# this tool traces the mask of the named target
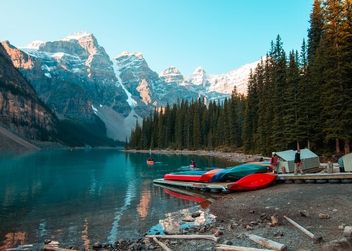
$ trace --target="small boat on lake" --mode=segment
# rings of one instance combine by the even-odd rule
[[[264,164],[256,163],[245,163],[247,164],[243,164],[225,169],[213,175],[210,181],[211,182],[219,182],[232,181],[236,181],[250,174],[257,173],[263,173],[271,171],[270,166]]]
[[[148,157],[147,162],[148,165],[154,165],[154,159],[150,157]]]
[[[240,179],[234,183],[228,186],[227,189],[231,191],[238,191],[255,190],[264,188],[268,186],[277,178],[277,174],[267,173],[255,173],[246,176]]]

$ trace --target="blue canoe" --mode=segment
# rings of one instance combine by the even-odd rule
[[[271,170],[269,166],[265,164],[255,163],[245,163],[247,164],[243,164],[231,167],[223,170],[217,173],[211,178],[210,182],[219,182],[232,181],[236,181],[248,175],[256,173],[263,173],[267,172]]]

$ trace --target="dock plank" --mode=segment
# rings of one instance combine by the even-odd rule
[[[159,179],[157,179],[152,182],[159,184],[162,184],[176,186],[192,188],[203,189],[220,189],[224,191],[226,191],[228,186],[229,185],[233,183],[234,182],[224,182],[204,183],[198,182],[182,181],[178,181]]]

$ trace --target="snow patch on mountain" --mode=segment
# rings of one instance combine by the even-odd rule
[[[63,39],[61,40],[65,41],[74,40],[79,40],[88,36],[93,35],[91,34],[90,34],[85,31],[80,31],[72,33],[71,33]]]
[[[127,101],[130,106],[132,110],[137,106],[137,101],[132,98],[132,94],[128,91],[122,83],[122,81],[120,77],[120,73],[121,73],[119,68],[116,63],[113,63],[113,68],[116,76],[118,80],[119,81],[115,84],[118,86],[121,86],[126,94],[128,98],[126,101]],[[115,62],[113,61],[115,60],[111,59],[112,62]]]

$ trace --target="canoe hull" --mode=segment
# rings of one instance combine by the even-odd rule
[[[228,186],[228,190],[235,191],[242,191],[255,190],[264,188],[268,186],[277,178],[277,174],[267,173],[254,173],[256,174],[251,174],[240,179],[234,183]]]
[[[164,176],[164,180],[170,180],[187,181],[192,181],[199,182],[201,177],[207,171],[199,171],[193,170],[195,171],[188,171],[178,172],[166,174]]]
[[[205,182],[204,183],[210,182],[211,178],[217,173],[223,170],[224,169],[212,169],[214,170],[207,171],[203,171],[195,170],[179,172],[166,174],[164,175],[164,179],[167,180],[189,181],[201,182]]]
[[[154,161],[147,161],[147,164],[150,165],[154,165]]]
[[[217,173],[211,178],[210,182],[217,182],[232,181],[236,181],[248,175],[255,173],[264,173],[269,171],[271,169],[266,165],[252,163],[248,163],[246,164],[242,164],[231,168],[225,169]]]
[[[200,182],[204,182],[206,183],[210,182],[211,178],[217,173],[223,170],[224,169],[215,169],[211,170],[202,175],[200,179]]]

